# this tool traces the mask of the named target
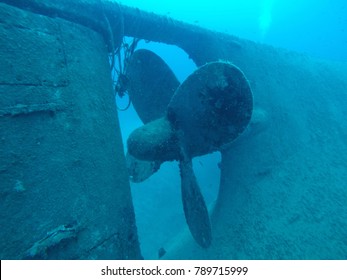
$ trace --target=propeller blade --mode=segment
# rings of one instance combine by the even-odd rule
[[[185,216],[188,226],[193,237],[196,241],[201,247],[206,248],[210,246],[212,238],[211,226],[207,208],[203,197],[198,184],[192,167],[192,163],[191,159],[187,160],[180,161],[179,166],[180,166],[181,184],[182,199]]]

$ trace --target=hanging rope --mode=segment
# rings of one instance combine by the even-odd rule
[[[134,52],[139,41],[140,40],[135,37],[130,45],[123,41],[120,50],[115,55],[117,58],[118,63],[118,67],[114,66],[113,70],[113,80],[115,93],[116,97],[123,98],[126,94],[129,100],[127,106],[123,108],[118,107],[117,102],[116,104],[118,110],[123,111],[127,110],[131,104],[131,99],[127,92],[129,84],[129,80],[126,75],[127,67],[129,63],[131,57]]]
[[[122,11],[120,5],[116,2],[118,9],[118,14],[117,16],[119,24],[119,40],[120,44],[115,47],[114,34],[113,30],[111,26],[109,18],[105,10],[104,4],[100,1],[102,7],[103,15],[106,26],[108,33],[108,38],[106,38],[108,42],[110,67],[112,76],[112,82],[115,94],[115,98],[117,109],[121,111],[127,110],[131,106],[131,101],[130,96],[127,106],[124,108],[119,108],[116,100],[118,96],[122,98],[126,95],[127,87],[127,83],[125,74],[125,63],[122,59],[122,49],[125,57],[124,44],[124,20]]]
[[[116,106],[119,111],[125,111],[130,107],[131,103],[131,99],[127,92],[129,81],[126,75],[126,71],[131,57],[135,50],[140,39],[136,38],[133,38],[132,43],[128,44],[128,43],[124,41],[124,20],[122,10],[120,5],[116,2],[119,11],[118,14],[120,28],[119,29],[120,39],[121,43],[115,48],[114,41],[114,36],[109,19],[103,5],[103,10],[106,26],[108,31],[109,47],[110,51],[109,58],[113,84],[115,94]],[[120,108],[117,103],[117,97],[123,98],[126,94],[128,96],[128,100],[127,104],[124,108]]]

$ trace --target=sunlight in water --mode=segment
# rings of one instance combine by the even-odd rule
[[[268,31],[272,21],[272,11],[274,0],[264,0],[264,1],[262,4],[262,9],[261,13],[259,17],[259,26],[260,36],[262,40],[264,39]]]

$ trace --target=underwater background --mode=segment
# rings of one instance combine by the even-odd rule
[[[247,39],[275,46],[307,53],[314,56],[337,60],[347,60],[347,53],[346,49],[347,41],[347,5],[346,1],[340,0],[331,1],[327,0],[312,1],[308,0],[241,0],[189,1],[179,0],[175,1],[135,0],[124,0],[120,3],[156,13],[169,16],[185,22],[199,25],[206,28],[235,35]]]
[[[342,0],[338,1],[330,1],[326,0],[316,1],[243,0],[227,1],[220,0],[210,1],[153,1],[127,0],[120,3],[163,15],[189,23],[201,26],[209,29],[234,35],[257,42],[303,53],[316,58],[343,62],[347,62],[347,2]],[[173,242],[179,240],[178,236],[188,234],[183,212],[180,191],[180,181],[178,165],[175,161],[163,164],[159,171],[142,183],[131,183],[132,192],[136,216],[137,225],[142,253],[145,259],[157,259],[159,251],[165,252],[168,247],[174,247]],[[220,170],[218,166],[221,160],[219,152],[194,159],[193,163],[197,178],[208,206],[211,210],[218,195],[220,179]],[[150,49],[164,59],[174,72],[180,83],[197,67],[184,51],[174,46],[150,42],[145,43],[142,39],[137,47]],[[131,106],[127,111],[119,112],[120,122],[124,143],[133,129],[143,125]],[[126,100],[118,99],[117,102],[120,107],[125,106]]]
[[[0,78],[0,251],[2,259],[298,259],[347,259],[347,123],[345,115],[347,104],[347,16],[346,1],[195,1],[119,1],[86,0],[80,1],[57,0],[43,1],[0,0],[0,43],[2,64]],[[125,158],[129,134],[143,125],[133,106],[123,111],[129,103],[128,95],[115,97],[116,76],[110,74],[110,62],[116,69],[118,61],[110,53],[129,49],[130,43],[136,41],[132,36],[141,38],[136,49],[149,49],[164,60],[181,83],[193,76],[207,87],[189,94],[190,86],[171,104],[171,113],[183,112],[182,123],[199,124],[185,131],[186,142],[192,150],[207,139],[217,140],[207,149],[220,151],[193,159],[193,169],[209,210],[212,233],[207,246],[199,246],[196,237],[205,224],[207,215],[198,215],[193,210],[183,212],[180,172],[187,182],[193,182],[190,170],[184,174],[177,161],[164,162],[158,171],[141,183],[130,182]],[[247,127],[238,123],[227,127],[229,133],[237,137],[240,125],[245,131],[237,139],[221,148],[219,140],[225,140],[224,125],[234,118],[221,109],[235,92],[247,95],[232,103],[249,122]],[[234,68],[236,75],[229,75],[228,90],[234,78],[243,77],[229,96],[219,67],[199,75],[194,71],[205,64]],[[162,73],[147,71],[134,84],[157,90]],[[181,102],[187,97],[208,96],[212,93],[219,97],[204,103]],[[197,118],[201,104],[207,104],[214,117]],[[184,202],[196,210],[201,206],[197,195],[190,195]],[[174,151],[184,155],[184,149],[178,139]],[[177,120],[173,114],[168,114],[166,125]],[[167,131],[159,127],[156,135],[165,136]],[[161,153],[151,148],[147,156]],[[187,213],[196,218],[186,222]],[[225,124],[218,127],[217,117]],[[143,142],[135,142],[139,151]],[[179,130],[171,130],[179,138]],[[205,127],[204,134],[198,128]]]

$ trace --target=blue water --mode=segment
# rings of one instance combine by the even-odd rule
[[[257,42],[308,54],[314,57],[338,61],[347,61],[347,1],[307,1],[251,0],[223,1],[219,0],[211,1],[147,1],[125,0],[120,3],[164,15],[213,30],[234,35]],[[159,171],[145,182],[131,185],[142,252],[145,258],[158,258],[158,249],[166,247],[181,234],[187,231],[181,203],[179,170],[175,161],[163,165]],[[205,157],[194,159],[194,166],[197,177],[208,206],[212,207],[217,197],[219,185],[220,173],[218,165],[220,158],[219,152]],[[146,43],[141,41],[138,47],[152,50],[162,57],[174,72],[180,82],[196,69],[194,62],[181,50],[175,47],[156,43]],[[124,142],[132,130],[142,125],[132,106],[128,111],[119,113]],[[121,104],[123,100],[117,100]]]
[[[338,60],[347,60],[347,2],[343,0],[314,0],[233,0],[195,1],[173,0],[162,1],[150,0],[122,0],[121,3],[164,15],[214,30],[231,34],[247,39],[289,49],[305,52],[315,56]]]

